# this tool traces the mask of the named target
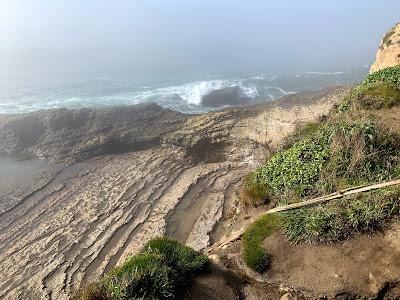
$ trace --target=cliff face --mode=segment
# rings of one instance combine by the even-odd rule
[[[384,37],[382,38],[380,46],[377,53],[375,61],[371,67],[370,73],[378,71],[385,68],[395,66],[400,64],[400,23],[398,23],[386,33]]]

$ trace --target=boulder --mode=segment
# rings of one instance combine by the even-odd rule
[[[202,97],[202,105],[208,107],[218,107],[230,105],[242,105],[247,104],[251,102],[251,98],[244,94],[239,86],[231,86],[233,87],[228,87],[215,90],[207,94]]]

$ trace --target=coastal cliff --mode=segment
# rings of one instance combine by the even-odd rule
[[[398,23],[389,30],[384,36],[381,41],[380,46],[377,52],[375,61],[372,65],[370,71],[372,73],[386,68],[395,66],[400,64],[400,23]]]

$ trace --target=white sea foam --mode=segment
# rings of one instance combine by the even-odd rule
[[[264,75],[257,75],[252,77],[249,79],[256,80],[265,80],[265,79]]]
[[[251,77],[238,78],[233,76],[222,78],[218,75],[211,75],[203,76],[201,80],[196,80],[194,76],[192,82],[180,77],[164,79],[157,78],[153,81],[151,78],[119,77],[94,78],[83,75],[79,78],[64,76],[53,78],[38,79],[38,81],[27,80],[23,77],[16,80],[12,78],[0,81],[0,114],[15,113],[25,113],[41,109],[58,108],[71,108],[94,107],[129,105],[150,102],[155,102],[164,107],[188,113],[199,113],[208,111],[212,109],[201,105],[202,97],[212,91],[228,87],[238,86],[244,95],[256,101],[266,101],[295,93],[292,91],[299,88],[297,83],[292,85],[293,79],[297,79],[301,84],[301,90],[314,89],[330,84],[345,83],[350,80],[345,78],[341,80],[343,74],[352,74],[352,69],[335,72],[317,72],[313,71],[275,76],[270,76],[262,72],[253,73]],[[366,75],[362,71],[360,76],[354,75],[352,81],[357,82]],[[317,80],[320,76],[324,80]]]
[[[279,87],[274,86],[270,86],[266,88],[275,90],[279,91],[281,94],[285,95],[294,94],[297,92],[291,91],[286,91],[283,89]]]
[[[324,72],[308,71],[310,72],[306,72],[305,74],[314,75],[339,75],[347,73],[347,72],[342,71],[330,72]]]
[[[157,89],[136,94],[135,97],[137,99],[141,98],[147,100],[157,99],[157,97],[163,98],[168,97],[177,96],[188,104],[195,105],[201,105],[201,101],[203,96],[213,91],[224,88],[229,87],[238,86],[245,95],[253,99],[258,96],[258,92],[256,86],[251,84],[244,84],[243,80],[239,79],[230,79],[226,80],[216,80],[198,81],[181,85],[171,86]]]

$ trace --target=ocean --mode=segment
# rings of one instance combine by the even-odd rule
[[[252,99],[253,103],[271,101],[289,94],[311,90],[316,90],[328,86],[358,83],[365,77],[369,69],[368,65],[353,66],[336,70],[309,71],[299,72],[272,73],[267,70],[258,70],[218,74],[210,73],[196,73],[173,75],[137,75],[126,72],[110,73],[98,72],[30,74],[12,74],[0,75],[0,114],[25,113],[42,109],[63,108],[99,107],[129,105],[150,102],[155,102],[164,107],[186,113],[201,113],[216,109],[203,106],[201,102],[202,96],[212,91],[226,87],[238,86],[244,95]]]

